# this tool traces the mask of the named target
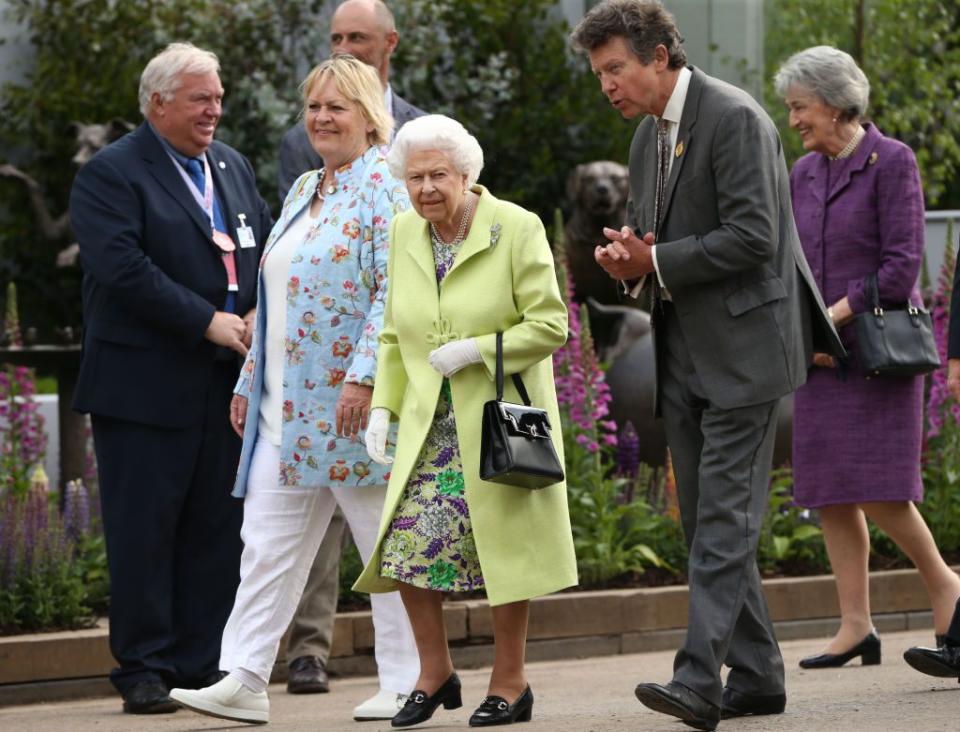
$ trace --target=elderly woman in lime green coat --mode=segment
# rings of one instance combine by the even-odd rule
[[[453,119],[430,114],[403,126],[387,159],[393,174],[406,182],[413,209],[393,219],[388,266],[389,290],[380,342],[371,416],[365,438],[371,458],[384,462],[389,421],[400,419],[395,454],[376,550],[356,584],[357,591],[384,592],[399,589],[415,632],[422,672],[411,698],[393,721],[395,727],[425,721],[441,703],[449,709],[461,706],[460,686],[449,655],[441,610],[442,592],[485,588],[492,609],[495,639],[495,660],[487,697],[469,720],[472,727],[530,719],[533,698],[523,669],[529,599],[575,585],[578,579],[564,482],[535,490],[483,481],[479,476],[482,407],[495,396],[496,332],[503,332],[504,373],[520,373],[533,404],[548,411],[554,445],[562,461],[563,451],[551,356],[567,339],[567,313],[559,292],[551,251],[540,218],[474,184],[483,160],[477,141]],[[504,399],[521,401],[508,378]]]

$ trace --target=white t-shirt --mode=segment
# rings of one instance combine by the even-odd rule
[[[271,248],[263,263],[263,271],[267,317],[264,344],[264,381],[259,413],[259,434],[275,446],[281,446],[283,397],[283,374],[286,355],[286,322],[288,281],[291,262],[301,244],[306,240],[312,227],[319,222],[319,218],[310,217],[308,204],[297,216]]]

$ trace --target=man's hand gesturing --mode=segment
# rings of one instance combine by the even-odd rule
[[[604,227],[603,234],[611,241],[605,245],[598,245],[595,250],[595,260],[612,278],[625,281],[636,280],[654,271],[652,252],[655,236],[649,231],[642,239],[638,238],[628,226],[624,226],[620,231]]]

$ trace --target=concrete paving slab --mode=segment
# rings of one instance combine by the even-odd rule
[[[883,634],[883,665],[861,668],[856,662],[837,670],[805,671],[796,667],[800,657],[821,651],[823,639],[787,641],[782,645],[787,666],[788,700],[787,713],[775,716],[723,721],[718,729],[740,732],[950,732],[958,730],[957,711],[960,706],[960,686],[954,680],[929,678],[910,669],[902,660],[902,652],[909,646],[932,642],[929,629]],[[632,693],[638,681],[667,681],[671,674],[673,650],[577,660],[536,662],[529,665],[529,677],[536,698],[533,721],[519,728],[517,732],[681,732],[687,728],[675,720],[645,709]],[[198,730],[232,731],[259,728],[204,717],[182,710],[175,714],[150,717],[123,715],[117,698],[0,708],[0,729],[4,732],[184,732]],[[390,722],[353,723],[350,710],[376,690],[375,677],[334,679],[331,694],[298,696],[287,695],[282,685],[271,686],[272,722],[264,729],[273,732],[387,732]],[[485,693],[489,669],[462,671],[465,708],[453,711],[438,710],[433,720],[415,729],[446,731],[467,729],[467,718]]]

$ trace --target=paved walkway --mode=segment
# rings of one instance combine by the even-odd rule
[[[793,641],[782,644],[788,671],[788,707],[782,716],[722,721],[719,729],[740,732],[814,732],[954,732],[960,728],[960,686],[954,680],[929,678],[913,671],[902,661],[902,652],[909,646],[933,642],[931,630],[884,634],[884,664],[862,668],[854,664],[838,670],[804,671],[797,667],[798,658],[821,650],[822,640]],[[672,668],[673,652],[654,653],[530,664],[529,676],[536,698],[533,723],[522,726],[517,732],[624,732],[644,729],[653,732],[681,732],[689,728],[668,717],[646,710],[632,694],[638,680],[667,681]],[[239,730],[260,728],[204,717],[182,710],[172,715],[138,717],[121,714],[118,698],[0,708],[0,729],[4,732],[108,732],[121,731],[180,732],[190,730]],[[379,732],[392,729],[388,723],[354,723],[350,716],[352,707],[375,692],[376,682],[371,677],[334,680],[330,695],[289,696],[282,685],[271,686],[272,723],[264,729],[274,732]],[[488,670],[462,672],[465,708],[451,712],[440,709],[432,720],[415,730],[466,730],[469,714],[485,693]]]

